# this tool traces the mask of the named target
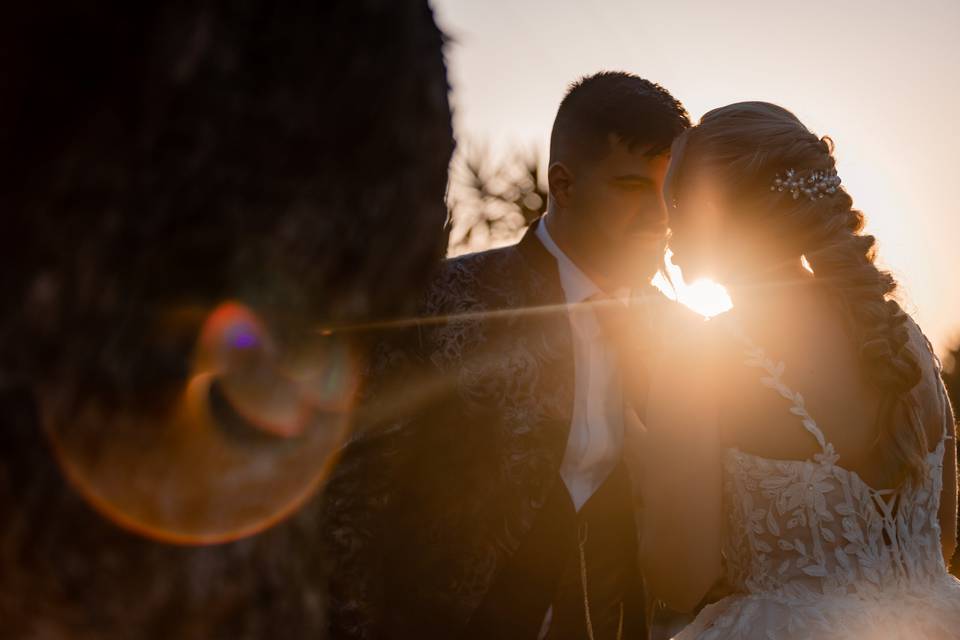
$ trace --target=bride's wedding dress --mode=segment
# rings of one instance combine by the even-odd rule
[[[876,490],[838,463],[840,458],[805,408],[804,398],[783,383],[784,364],[771,361],[764,351],[742,336],[748,365],[762,369],[761,382],[790,401],[800,429],[805,428],[818,443],[820,451],[812,460],[777,460],[758,457],[733,448],[725,451],[724,468],[726,522],[724,548],[726,577],[737,593],[706,607],[677,638],[684,640],[733,639],[854,638],[863,640],[960,638],[960,582],[947,572],[941,549],[941,531],[938,518],[945,446],[954,446],[946,429],[927,459],[929,473],[921,483],[907,483],[896,490]],[[947,402],[941,381],[937,379],[942,401]]]

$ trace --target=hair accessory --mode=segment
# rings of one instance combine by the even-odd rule
[[[836,194],[841,181],[835,169],[825,170],[815,170],[805,177],[799,174],[793,169],[788,169],[783,177],[778,173],[770,187],[770,191],[790,191],[794,200],[798,199],[802,193],[811,200],[822,198],[826,195]]]

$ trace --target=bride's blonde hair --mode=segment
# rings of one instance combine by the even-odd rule
[[[668,190],[682,199],[681,191],[693,176],[708,176],[712,183],[720,185],[726,202],[737,204],[726,208],[743,226],[806,258],[818,283],[833,294],[843,312],[851,337],[855,342],[864,371],[882,393],[875,450],[890,461],[896,483],[907,477],[918,479],[926,472],[927,439],[922,425],[915,417],[909,394],[923,376],[916,356],[908,347],[908,316],[893,297],[897,284],[892,275],[875,266],[875,237],[862,233],[864,217],[843,188],[813,199],[801,192],[796,199],[788,190],[778,191],[774,181],[792,168],[804,176],[816,171],[829,172],[835,168],[832,140],[813,135],[792,112],[765,102],[743,102],[712,110],[677,143]]]

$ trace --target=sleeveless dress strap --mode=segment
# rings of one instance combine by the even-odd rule
[[[791,403],[790,413],[797,416],[805,430],[815,438],[820,448],[820,453],[813,457],[818,463],[835,464],[839,458],[833,445],[826,440],[824,434],[806,408],[803,395],[792,390],[782,379],[786,364],[782,361],[775,363],[760,346],[756,345],[734,320],[726,319],[724,325],[737,341],[743,345],[745,359],[744,363],[748,366],[762,369],[765,374],[760,377],[761,384],[772,389]]]

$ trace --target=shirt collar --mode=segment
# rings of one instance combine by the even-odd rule
[[[539,220],[534,233],[548,252],[557,260],[560,279],[566,302],[570,304],[582,302],[598,294],[602,294],[602,290],[561,250],[550,235],[544,217]]]

